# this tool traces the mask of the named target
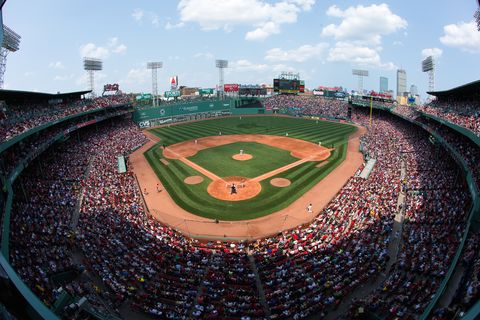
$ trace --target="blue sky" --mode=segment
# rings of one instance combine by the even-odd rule
[[[473,14],[478,5],[474,0],[383,1],[375,2],[299,0],[166,0],[159,1],[69,0],[8,0],[3,9],[3,22],[22,36],[19,52],[8,55],[5,82],[6,89],[63,92],[87,89],[86,74],[82,68],[82,56],[103,58],[104,70],[96,74],[96,87],[115,82],[126,92],[151,92],[151,74],[146,68],[146,61],[163,61],[164,67],[158,71],[159,91],[168,89],[168,77],[178,75],[180,85],[207,87],[214,87],[219,79],[214,59],[229,59],[229,67],[225,74],[225,82],[247,84],[272,83],[272,79],[282,71],[299,72],[308,89],[323,86],[341,86],[351,89],[357,88],[357,79],[350,74],[353,68],[369,70],[370,76],[364,80],[364,88],[379,90],[379,76],[389,77],[389,89],[396,89],[396,68],[403,67],[407,73],[407,85],[416,84],[423,98],[428,85],[427,75],[421,72],[420,62],[428,53],[436,56],[436,90],[446,89],[480,79],[480,35],[473,23]]]

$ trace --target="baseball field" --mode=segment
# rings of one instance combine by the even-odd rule
[[[143,154],[173,200],[186,211],[206,218],[232,221],[254,219],[280,210],[288,206],[319,182],[345,159],[349,136],[358,129],[347,124],[297,118],[260,116],[262,117],[235,117],[180,124],[151,129],[150,132],[161,140]]]

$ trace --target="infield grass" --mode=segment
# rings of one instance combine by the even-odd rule
[[[243,220],[257,218],[277,211],[286,207],[314,186],[345,159],[348,136],[357,129],[353,126],[344,124],[285,117],[241,117],[228,118],[181,124],[173,126],[153,129],[151,131],[162,139],[160,143],[143,153],[171,196],[178,205],[190,212],[207,218],[223,220]],[[274,176],[291,180],[291,185],[285,188],[280,188],[272,186],[269,178],[261,182],[262,190],[256,197],[241,201],[224,201],[211,197],[206,190],[211,180],[187,165],[178,160],[169,160],[169,164],[165,165],[158,160],[163,157],[160,145],[164,143],[168,145],[205,136],[218,135],[220,131],[224,134],[260,134],[283,135],[288,132],[290,137],[301,139],[317,143],[321,140],[323,146],[331,147],[333,143],[335,148],[328,160],[327,164],[319,168],[315,166],[322,161],[315,161],[307,162]],[[200,157],[203,164],[194,161],[204,167],[211,166],[212,171],[221,176],[234,175],[248,176],[243,174],[238,174],[239,170],[249,171],[250,169],[236,169],[232,171],[227,167],[220,169],[225,160],[223,156],[212,159],[208,156],[201,153],[218,148],[226,147],[220,152],[231,158],[232,152],[238,153],[241,142],[204,150],[191,158]],[[200,175],[204,177],[204,182],[196,185],[187,185],[182,181],[187,177],[192,175]],[[246,161],[237,161],[232,159],[237,165],[248,167],[253,159]],[[260,144],[263,150],[274,149],[275,153],[284,151],[273,147]],[[278,168],[298,159],[288,160],[289,155],[285,150],[288,155],[284,157],[285,164],[278,163]],[[266,167],[258,173],[251,173],[255,176],[271,171],[271,167]],[[230,145],[234,145],[232,151],[227,150]],[[244,150],[249,150],[252,146],[246,146]],[[271,156],[264,159],[271,161]],[[225,174],[218,174],[218,169]]]
[[[284,150],[267,145],[254,142],[236,142],[215,147],[203,150],[188,159],[220,177],[235,176],[241,176],[249,178],[253,178],[265,173],[284,166],[288,164],[300,160],[291,156],[289,151]],[[238,154],[241,149],[245,153],[253,155],[252,159],[245,161],[239,161],[232,158],[233,154]]]

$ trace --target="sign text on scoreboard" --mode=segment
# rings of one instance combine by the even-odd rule
[[[237,84],[224,84],[224,92],[238,92],[239,90],[239,85]]]

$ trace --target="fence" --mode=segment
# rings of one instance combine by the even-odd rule
[[[154,209],[148,213],[157,220],[190,237],[198,239],[221,240],[236,241],[253,240],[264,237],[276,235],[284,231],[292,229],[311,222],[314,218],[316,214],[304,212],[293,215],[279,215],[275,217],[273,214],[253,220],[233,221],[227,221],[203,218],[192,218],[182,218]]]

